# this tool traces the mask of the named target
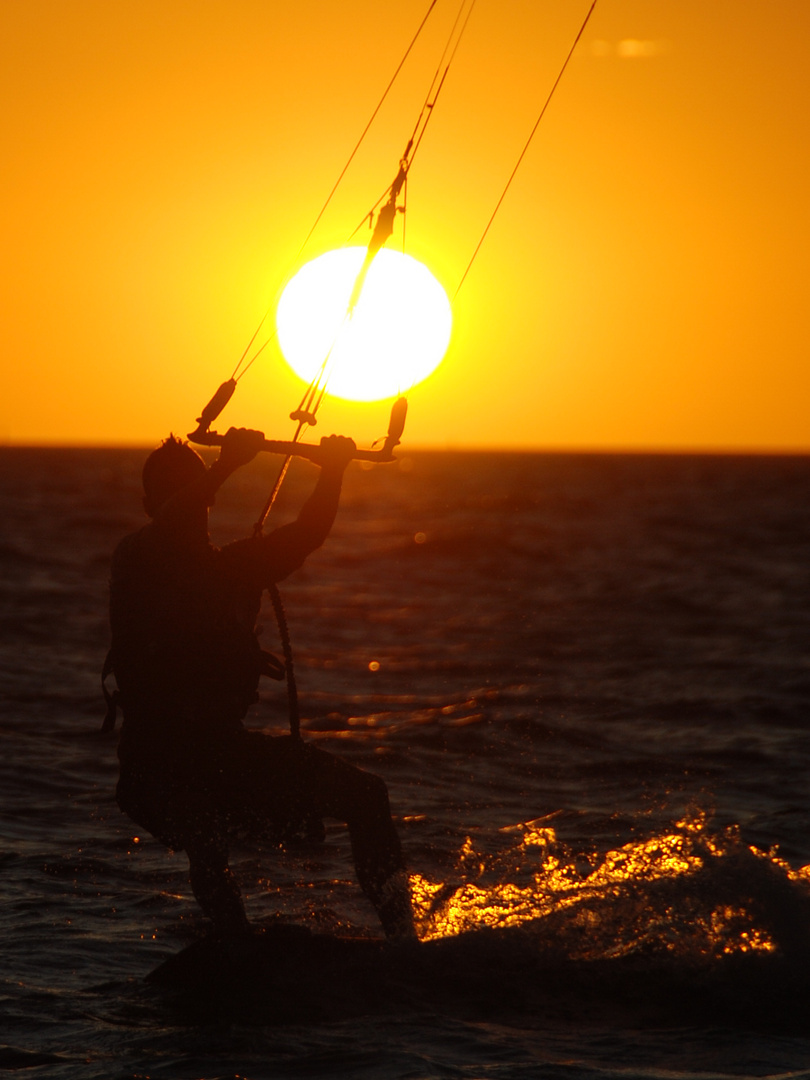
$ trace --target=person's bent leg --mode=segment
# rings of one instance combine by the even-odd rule
[[[320,816],[331,817],[346,822],[349,830],[353,859],[359,884],[375,908],[386,936],[390,939],[407,939],[415,936],[408,878],[401,843],[392,819],[387,788],[382,779],[315,747],[303,746],[298,756],[297,767],[291,771],[298,773],[300,789],[307,793],[309,803]]]
[[[240,780],[234,808],[260,815],[283,826],[293,826],[307,819],[329,817],[345,822],[348,826],[354,863],[359,884],[376,909],[386,935],[390,938],[414,937],[413,920],[407,874],[401,844],[392,819],[386,785],[380,778],[349,764],[329,753],[287,737],[271,737],[259,732],[246,732],[239,751],[239,760],[228,763]]]

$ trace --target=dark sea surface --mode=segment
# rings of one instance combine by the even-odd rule
[[[325,844],[237,850],[234,860],[252,921],[278,935],[279,956],[190,986],[155,982],[146,976],[206,932],[186,880],[187,862],[136,829],[117,810],[115,736],[103,735],[99,673],[107,647],[106,594],[110,552],[120,537],[142,523],[139,477],[144,451],[0,448],[0,700],[0,1069],[56,1078],[420,1078],[810,1077],[810,457],[403,453],[398,465],[350,469],[338,522],[326,546],[283,586],[307,738],[384,777],[408,854],[423,945],[397,950],[380,946],[376,919],[354,883],[345,828],[330,821]],[[272,481],[274,461],[264,458],[233,477],[212,513],[212,536],[217,543],[248,533]],[[282,734],[288,721],[284,691],[273,683],[248,722]],[[271,521],[286,521],[314,482],[312,466],[295,466]],[[340,949],[312,949],[288,927],[368,940]],[[277,650],[277,633],[268,603],[262,644]]]

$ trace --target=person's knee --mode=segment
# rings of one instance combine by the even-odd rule
[[[391,829],[391,811],[387,786],[383,780],[374,774],[359,772],[350,801],[351,816],[346,818],[350,828],[354,826],[364,831],[371,830],[375,833],[381,829],[387,832]]]
[[[390,806],[387,786],[381,778],[322,750],[306,746],[303,761],[305,765],[300,771],[297,794],[308,807],[321,816],[333,817],[359,827],[390,818]]]

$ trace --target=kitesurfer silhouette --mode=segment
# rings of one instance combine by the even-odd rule
[[[238,884],[229,867],[229,842],[234,835],[269,835],[279,840],[302,832],[323,834],[322,818],[331,817],[347,823],[358,881],[375,908],[388,938],[412,936],[413,924],[401,846],[390,813],[384,781],[294,737],[275,737],[244,727],[243,718],[256,697],[260,673],[280,677],[281,663],[260,649],[255,628],[263,588],[286,577],[326,540],[337,512],[343,473],[355,447],[351,439],[334,436],[321,440],[321,476],[295,521],[265,535],[257,535],[216,548],[208,539],[208,511],[220,486],[234,471],[254,458],[264,440],[260,432],[232,428],[224,438],[219,458],[208,467],[188,444],[170,437],[148,457],[143,470],[144,506],[152,521],[120,542],[113,555],[110,588],[111,650],[108,663],[115,675],[124,722],[119,745],[120,776],[116,793],[119,808],[168,847],[188,853],[192,891],[219,936],[241,935],[249,929]]]

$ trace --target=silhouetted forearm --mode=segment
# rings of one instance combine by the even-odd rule
[[[306,558],[323,544],[332,528],[338,508],[342,483],[342,470],[323,469],[314,490],[303,506],[296,521],[281,527],[262,539],[264,549],[263,560],[268,576],[267,581],[279,581],[302,565]]]

